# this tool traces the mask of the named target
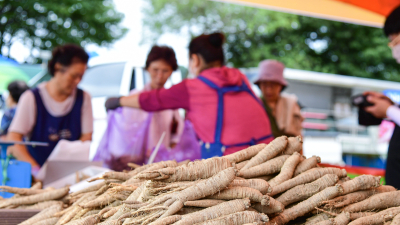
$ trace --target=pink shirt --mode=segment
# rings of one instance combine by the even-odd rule
[[[400,108],[394,105],[393,105],[389,107],[388,108],[386,112],[387,117],[399,126],[400,126]]]
[[[37,111],[35,98],[33,92],[29,90],[22,94],[18,103],[17,110],[9,129],[9,132],[13,132],[21,134],[29,137],[36,123]],[[45,88],[46,82],[45,82],[38,85],[39,93],[44,105],[46,109],[51,115],[55,117],[59,117],[64,116],[70,112],[75,102],[76,91],[64,101],[60,102],[55,101],[49,94]],[[93,133],[93,120],[91,100],[91,96],[86,92],[84,92],[83,98],[81,118],[81,124],[82,134]]]
[[[192,123],[199,138],[203,141],[209,143],[213,143],[214,139],[216,123],[218,97],[216,91],[208,86],[199,79],[188,79],[168,89],[163,89],[142,93],[139,98],[141,108],[147,111],[157,111],[167,109],[172,109],[183,108],[187,110],[187,117]],[[253,96],[246,92],[241,92],[237,93],[228,93],[224,95],[224,109],[223,124],[221,142],[225,145],[235,144],[250,141],[252,138],[257,139],[271,134],[270,123],[263,107]],[[225,67],[213,68],[204,71],[200,74],[221,87],[226,86],[241,85],[243,81],[250,87],[248,80],[239,70]],[[229,154],[244,148],[245,147],[233,147],[226,150],[224,154]],[[269,143],[273,138],[269,138],[261,142]]]

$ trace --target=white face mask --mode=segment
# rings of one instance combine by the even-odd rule
[[[399,63],[400,65],[400,44],[396,45],[392,48],[392,55],[395,60],[396,58],[397,63]]]
[[[197,77],[195,71],[194,67],[193,69],[192,66],[191,61],[189,58],[188,73],[188,78],[195,78]]]
[[[192,68],[191,67],[189,63],[188,72],[188,78],[195,78],[196,77],[194,73]]]
[[[193,73],[189,72],[187,78],[192,79],[196,78],[196,75]]]

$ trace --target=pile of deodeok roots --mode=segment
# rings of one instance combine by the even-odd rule
[[[177,225],[188,224],[220,225],[263,224],[329,224],[340,225],[349,224],[353,225],[370,224],[400,224],[400,192],[389,186],[380,186],[380,177],[363,175],[350,180],[345,170],[336,168],[322,168],[318,166],[320,158],[316,156],[306,159],[298,153],[302,150],[302,141],[300,137],[290,137],[282,136],[267,144],[259,144],[230,155],[191,162],[165,161],[142,166],[130,164],[133,170],[125,172],[107,172],[100,177],[93,179],[102,181],[75,193],[68,193],[68,187],[60,189],[41,189],[35,186],[29,189],[2,187],[4,191],[16,193],[15,198],[0,200],[0,208],[35,208],[44,210],[20,224],[48,225],[53,224],[84,225],[100,224],[104,225],[129,224]]]

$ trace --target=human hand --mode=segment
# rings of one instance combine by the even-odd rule
[[[108,98],[105,103],[105,108],[108,110],[113,110],[121,106],[120,103],[120,97],[110,97],[112,98]]]
[[[389,100],[385,98],[379,97],[379,95],[369,95],[367,98],[368,102],[372,103],[374,105],[365,108],[365,111],[372,114],[374,117],[379,118],[385,118],[387,117],[386,113],[387,109],[394,103],[389,99]]]
[[[13,153],[15,150],[15,146],[14,145],[12,146],[7,147],[7,155],[13,155]]]
[[[32,176],[36,179],[34,180],[37,180],[36,177],[38,174],[40,170],[40,167],[38,166],[32,166],[31,171]]]
[[[171,142],[170,144],[170,148],[175,148],[177,144],[178,143]]]
[[[372,96],[376,98],[384,99],[392,103],[393,104],[394,104],[390,98],[383,94],[379,92],[378,92],[367,91],[363,93],[363,95],[370,96]]]

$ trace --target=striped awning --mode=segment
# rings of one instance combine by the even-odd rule
[[[369,26],[376,27],[382,27],[386,17],[396,6],[400,5],[400,0],[216,0],[216,1],[239,4],[255,7],[263,8],[271,10],[284,12],[307,16],[338,21]]]

